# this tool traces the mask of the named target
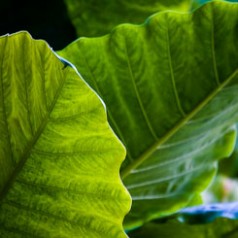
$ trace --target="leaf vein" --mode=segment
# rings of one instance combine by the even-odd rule
[[[1,81],[2,97],[3,114],[4,121],[6,126],[7,136],[8,144],[10,152],[10,159],[13,165],[15,163],[13,155],[13,150],[12,146],[10,133],[9,128],[8,117],[7,119],[6,109],[4,93],[4,89],[3,76],[4,69],[3,68],[3,63],[4,61],[8,38],[7,36],[6,38],[5,45],[3,47],[4,50],[1,65],[2,69],[1,74]],[[0,198],[1,196],[1,190],[0,192]]]
[[[4,202],[4,203],[10,206],[14,207],[18,209],[24,210],[27,212],[31,212],[31,211],[35,213],[43,216],[47,216],[56,219],[54,220],[59,220],[65,222],[78,226],[78,222],[77,221],[68,219],[64,216],[62,216],[54,214],[47,212],[47,210],[42,210],[31,207],[26,206],[22,204],[12,201],[8,200]],[[92,214],[87,211],[77,210],[78,215],[86,217],[99,217],[100,221],[102,219],[114,224],[116,224],[118,223],[114,223],[105,216],[103,216],[100,214]],[[82,226],[88,227],[88,224],[84,224],[82,221],[80,224]]]
[[[7,227],[3,224],[0,223],[0,230],[3,230],[7,232],[12,233],[23,235],[22,237],[32,237],[32,233],[27,232],[24,230],[17,229],[16,227]],[[34,238],[45,238],[41,236],[36,236],[34,233]]]
[[[214,33],[215,35],[214,28],[214,20],[212,15],[211,22],[211,44],[212,56],[213,68],[215,76],[215,79],[218,86],[220,85],[219,75],[218,72],[216,60],[215,45],[215,38]]]
[[[174,69],[173,69],[171,53],[170,44],[169,30],[167,27],[167,46],[168,56],[169,66],[171,78],[173,89],[176,100],[177,106],[180,112],[183,117],[186,117],[186,113],[184,111],[182,107],[181,102],[179,97],[177,88],[174,75]]]
[[[116,121],[113,116],[113,115],[108,107],[105,106],[106,109],[109,117],[111,121],[111,122],[114,126],[120,139],[125,146],[127,144],[123,134],[120,129],[116,122]],[[98,86],[96,78],[90,67],[88,62],[86,58],[86,53],[83,57],[87,68],[88,68],[88,72],[90,73],[91,77],[93,80],[94,86],[96,90],[96,91],[101,98],[103,98],[102,95],[101,91]],[[127,155],[128,159],[132,162],[133,160],[132,156],[129,150],[127,150]]]
[[[0,194],[0,201],[6,195],[14,180],[17,175],[21,170],[28,158],[31,153],[31,150],[36,143],[40,137],[41,134],[45,128],[48,121],[50,117],[51,112],[52,112],[57,101],[59,97],[61,91],[65,83],[65,77],[63,77],[63,79],[61,82],[52,102],[48,112],[42,122],[35,135],[26,148],[21,159],[20,160],[18,164],[12,173],[11,176]]]
[[[158,136],[157,136],[149,119],[143,104],[141,98],[136,84],[135,79],[132,68],[129,56],[128,49],[126,41],[125,42],[125,52],[127,60],[128,69],[129,69],[130,78],[132,82],[132,83],[136,96],[138,102],[144,118],[151,134],[154,138],[157,142],[158,140]]]
[[[151,156],[158,147],[165,143],[191,119],[209,103],[216,95],[238,75],[238,69],[237,69],[225,80],[214,90],[199,104],[184,118],[180,120],[177,124],[168,131],[168,133],[150,147],[139,157],[133,162],[135,163],[130,164],[121,172],[121,176],[123,179],[129,175],[131,171],[132,170],[136,168],[140,165]]]
[[[176,179],[180,178],[192,173],[200,170],[204,170],[204,165],[206,165],[207,164],[203,164],[203,165],[185,172],[177,174],[173,176],[169,176],[153,180],[151,180],[147,182],[140,183],[134,184],[130,186],[129,184],[127,187],[127,189],[131,190],[143,187],[146,187],[160,184]],[[207,168],[206,166],[205,168]]]
[[[28,121],[32,137],[34,135],[32,123],[30,118],[31,110],[30,111],[29,97],[27,81],[27,78],[31,78],[29,76],[28,77],[24,77],[24,84],[26,99],[26,105],[27,117],[27,121]],[[26,74],[30,74],[30,71],[25,68],[25,65],[27,64],[24,63],[24,69]],[[27,59],[22,62],[29,62],[28,61],[28,59]],[[31,63],[32,58],[29,59],[31,65],[32,61]],[[25,46],[25,41],[24,43],[23,48],[24,50]],[[31,47],[32,49],[32,45],[31,43]]]

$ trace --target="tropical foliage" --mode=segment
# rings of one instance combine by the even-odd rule
[[[69,14],[80,38],[55,53],[43,40],[33,40],[27,31],[0,37],[0,57],[1,61],[0,92],[0,236],[5,237],[127,237],[125,230],[129,237],[188,237],[192,233],[203,238],[207,232],[212,237],[225,236],[234,238],[237,234],[237,204],[231,207],[229,201],[238,197],[220,198],[214,184],[204,195],[204,191],[219,172],[219,177],[230,176],[237,177],[237,160],[236,145],[238,113],[237,91],[238,87],[238,4],[224,1],[213,1],[204,5],[201,1],[133,1],[116,3],[104,0],[97,5],[91,1],[77,1],[65,0]],[[208,196],[213,196],[212,202],[227,201],[222,205],[199,207],[189,210],[183,208],[199,204]],[[123,24],[111,29],[119,23],[125,22],[136,23],[141,25]],[[222,162],[226,158],[231,156],[230,163]],[[197,225],[193,227],[189,224],[192,219]],[[216,229],[223,223],[224,229]],[[95,36],[88,39],[80,36]],[[107,7],[102,12],[102,5]],[[145,18],[152,14],[144,23]]]

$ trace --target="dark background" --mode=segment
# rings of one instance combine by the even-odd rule
[[[47,41],[51,47],[55,50],[59,50],[63,48],[74,40],[76,39],[76,33],[72,24],[67,14],[67,10],[63,0],[52,0],[44,1],[46,0],[38,1],[32,0],[31,2],[18,0],[0,0],[0,35],[4,35],[8,33],[14,33],[18,31],[25,30],[29,32],[34,39],[43,39]]]

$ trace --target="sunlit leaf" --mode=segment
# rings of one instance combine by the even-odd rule
[[[108,125],[105,110],[100,100],[70,65],[60,61],[44,41],[34,41],[26,31],[8,36],[0,37],[0,62],[1,66],[0,85],[0,226],[0,237],[23,237],[65,238],[74,237],[126,237],[122,227],[122,220],[130,205],[130,198],[119,177],[119,169],[125,154],[124,148],[112,132]]]

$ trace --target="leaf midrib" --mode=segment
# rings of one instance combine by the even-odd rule
[[[157,149],[160,146],[165,143],[176,133],[192,118],[208,104],[219,92],[223,90],[224,87],[228,84],[237,76],[238,72],[238,68],[225,80],[214,90],[200,103],[185,117],[178,122],[172,129],[168,131],[168,133],[159,140],[156,142],[151,146],[143,153],[136,159],[135,159],[133,163],[130,164],[121,171],[121,175],[122,179],[124,179],[129,175],[132,170],[136,168],[149,158]]]
[[[40,136],[44,130],[50,118],[50,116],[53,110],[61,92],[66,80],[65,81],[65,77],[63,77],[63,79],[60,84],[52,102],[44,119],[37,131],[35,135],[26,147],[22,156],[22,157],[19,162],[15,169],[13,171],[11,175],[0,193],[0,201],[6,196],[8,192],[16,177],[23,167],[30,155],[34,146],[40,137]]]

